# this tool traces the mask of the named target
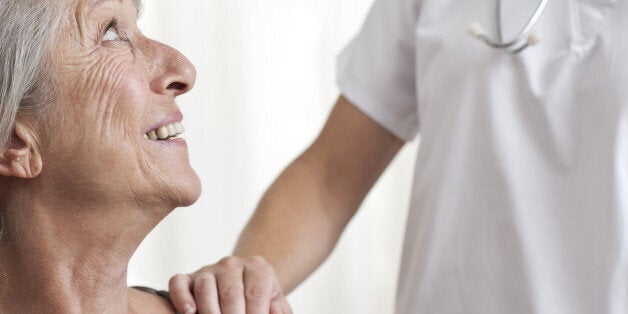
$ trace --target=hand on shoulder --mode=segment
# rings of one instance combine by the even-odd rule
[[[257,256],[245,258],[230,256],[212,265],[206,266],[193,273],[176,275],[170,281],[169,288],[173,303],[180,312],[185,313],[210,313],[253,313],[292,314],[292,310],[284,296],[278,279],[272,266],[264,258]]]

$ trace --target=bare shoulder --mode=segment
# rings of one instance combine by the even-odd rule
[[[130,312],[139,314],[143,313],[160,314],[171,314],[176,312],[173,306],[164,298],[157,295],[151,293],[145,292],[132,288],[128,288],[128,292],[130,305]]]

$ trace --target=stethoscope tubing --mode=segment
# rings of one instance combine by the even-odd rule
[[[529,44],[533,29],[544,12],[549,0],[541,0],[526,24],[514,38],[508,41],[503,41],[503,36],[501,22],[501,16],[502,0],[498,0],[496,8],[496,13],[498,36],[500,38],[496,41],[490,38],[483,32],[479,32],[474,36],[489,46],[496,49],[510,51],[508,52],[516,53],[526,48]]]

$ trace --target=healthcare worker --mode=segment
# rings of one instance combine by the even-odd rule
[[[399,278],[395,313],[448,314],[457,313],[628,314],[628,31],[628,1],[606,0],[550,0],[545,7],[534,1],[440,0],[376,0],[363,28],[338,59],[338,81],[342,94],[317,140],[283,172],[266,193],[240,239],[234,256],[262,255],[274,267],[285,293],[294,288],[322,263],[376,180],[405,142],[421,137]],[[191,282],[200,278],[194,273],[184,278]],[[515,45],[498,45],[515,39]],[[176,298],[184,299],[183,287]]]

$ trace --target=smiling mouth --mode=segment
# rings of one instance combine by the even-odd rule
[[[155,141],[165,141],[177,139],[179,136],[185,132],[185,130],[181,122],[177,122],[155,129],[145,134],[144,133],[144,138]]]

